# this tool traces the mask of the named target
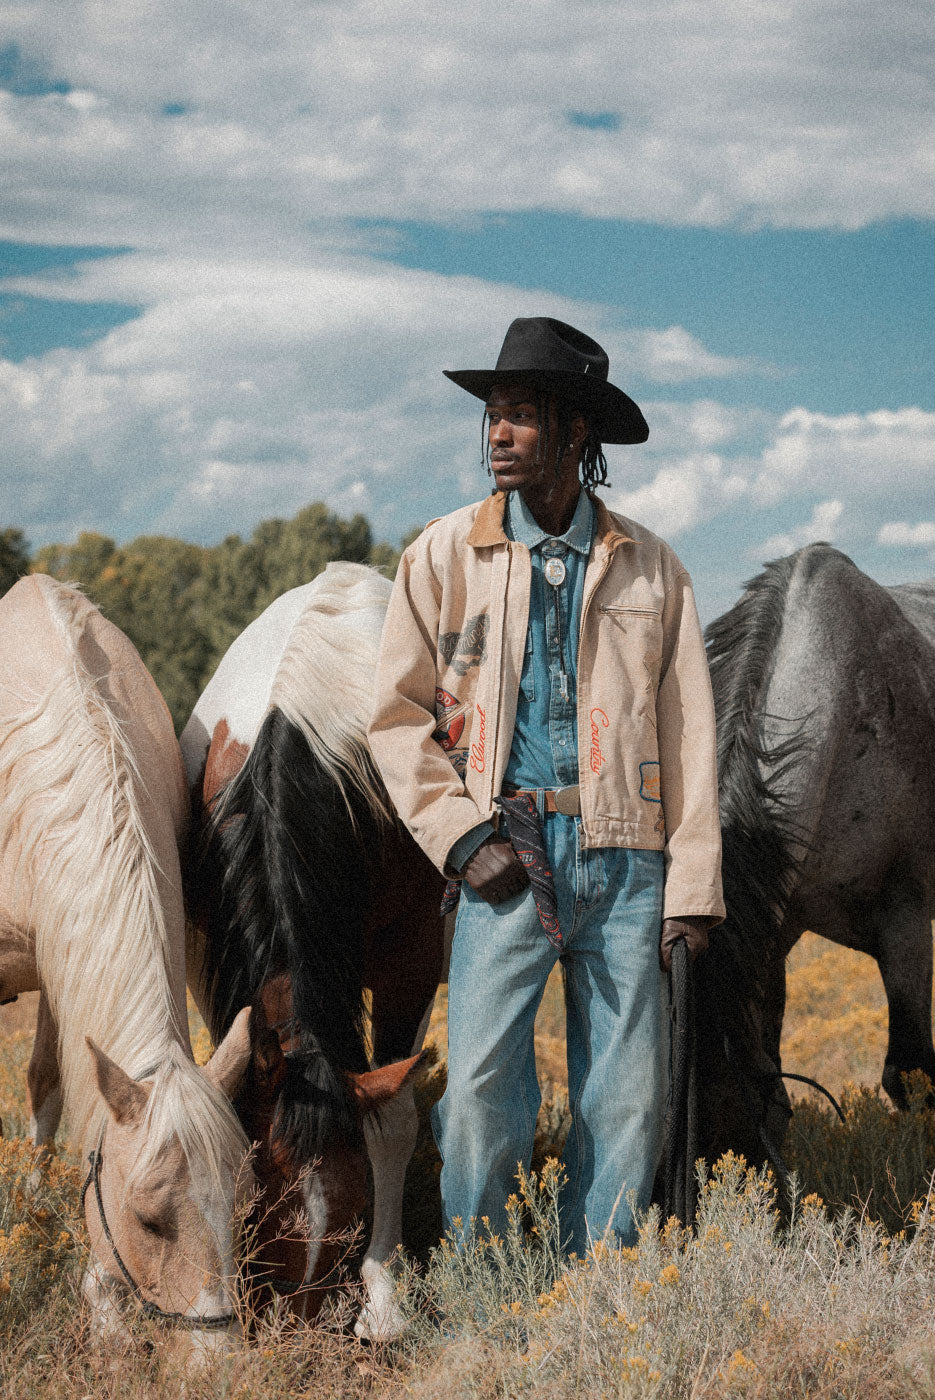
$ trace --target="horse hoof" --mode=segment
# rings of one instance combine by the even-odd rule
[[[405,1332],[407,1324],[398,1308],[394,1307],[375,1308],[366,1303],[354,1325],[354,1334],[359,1340],[385,1343],[396,1339]]]
[[[907,1098],[906,1091],[902,1076],[904,1072],[895,1065],[888,1063],[884,1067],[882,1077],[882,1086],[897,1109],[905,1109],[907,1105]]]

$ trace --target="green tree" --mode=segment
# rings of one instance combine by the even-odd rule
[[[94,532],[81,532],[75,544],[70,546],[51,544],[38,550],[32,561],[32,572],[46,573],[62,582],[75,582],[91,592],[104,571],[113,560],[117,547],[114,540]]]
[[[0,594],[4,593],[21,577],[29,572],[30,561],[29,548],[22,531],[14,527],[8,527],[0,531]]]

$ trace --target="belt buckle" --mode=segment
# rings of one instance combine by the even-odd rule
[[[555,809],[559,814],[568,815],[578,815],[580,811],[580,792],[579,785],[572,785],[556,789],[554,795]]]

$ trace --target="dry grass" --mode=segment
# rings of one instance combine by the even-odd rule
[[[887,1015],[885,994],[876,961],[806,932],[794,948],[787,962],[787,1002],[782,1041],[783,1068],[816,1078],[838,1096],[846,1083],[873,1085],[880,1083],[887,1042]],[[810,1092],[792,1083],[787,1085],[791,1094],[798,1096]]]
[[[598,1246],[586,1261],[561,1261],[555,1244],[554,1201],[557,1167],[544,1165],[564,1129],[563,1009],[560,977],[551,979],[536,1028],[545,1098],[535,1159],[540,1175],[525,1186],[508,1239],[478,1238],[466,1253],[438,1244],[438,1159],[425,1119],[444,1084],[444,1000],[441,996],[430,1035],[441,1052],[419,1089],[422,1131],[407,1185],[406,1243],[417,1263],[400,1263],[400,1280],[413,1318],[408,1336],[393,1346],[363,1348],[349,1330],[356,1300],[349,1290],[317,1328],[291,1327],[280,1314],[252,1320],[248,1343],[235,1359],[186,1377],[176,1341],[153,1324],[134,1324],[127,1350],[103,1350],[88,1336],[75,1293],[83,1255],[83,1228],[78,1219],[78,1172],[65,1151],[35,1192],[29,1188],[33,1159],[24,1143],[7,1138],[0,1151],[0,1400],[34,1394],[38,1400],[133,1400],[178,1393],[204,1400],[220,1397],[386,1397],[520,1397],[728,1397],[896,1400],[935,1397],[935,1231],[925,1193],[935,1162],[935,1116],[918,1084],[910,1113],[895,1115],[876,1091],[885,1045],[885,1006],[874,963],[807,937],[791,958],[784,1058],[788,1068],[814,1075],[843,1095],[848,1121],[843,1129],[808,1090],[800,1101],[786,1147],[803,1193],[778,1216],[772,1181],[727,1158],[705,1188],[696,1238],[651,1215],[633,1252]],[[0,1010],[0,1107],[8,1134],[25,1128],[24,1079],[30,1045],[28,1001]],[[191,1027],[200,1060],[211,1047],[194,1014]]]

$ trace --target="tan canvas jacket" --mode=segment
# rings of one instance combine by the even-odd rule
[[[664,849],[667,856],[664,916],[707,915],[723,919],[713,700],[702,638],[689,577],[671,549],[650,531],[611,512],[595,497],[595,537],[585,575],[578,657],[578,753],[583,846]],[[376,680],[376,703],[368,736],[375,759],[402,820],[433,862],[447,874],[446,857],[457,840],[493,813],[511,747],[527,632],[531,577],[530,551],[503,532],[505,494],[499,493],[431,523],[402,556],[387,614]]]

